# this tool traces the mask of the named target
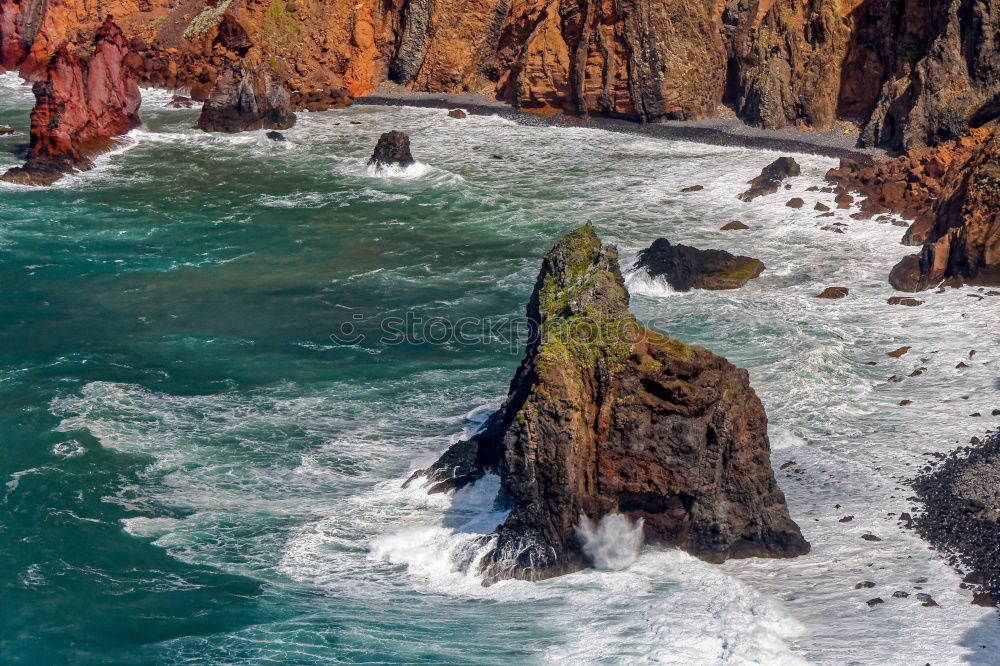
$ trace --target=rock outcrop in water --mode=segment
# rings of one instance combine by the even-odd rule
[[[665,281],[676,291],[689,291],[693,289],[722,290],[739,288],[765,271],[765,265],[759,260],[750,257],[733,255],[723,250],[704,250],[680,244],[672,245],[666,238],[659,238],[648,248],[639,253],[633,269],[645,272],[650,278]]]
[[[487,581],[512,578],[537,580],[578,570],[589,564],[576,525],[619,512],[644,522],[644,535],[649,542],[676,546],[711,563],[741,557],[793,557],[810,549],[790,515],[770,465],[765,411],[750,385],[747,372],[705,349],[685,344],[640,326],[628,310],[629,299],[619,268],[616,248],[603,245],[589,224],[563,237],[546,256],[526,312],[535,329],[503,407],[490,417],[481,433],[450,448],[432,467],[413,476],[426,475],[434,492],[460,488],[493,471],[501,475],[501,500],[512,510],[504,524],[498,527],[482,564]]]
[[[140,124],[138,114],[141,98],[136,80],[123,64],[127,51],[123,34],[109,16],[96,35],[91,54],[85,56],[72,53],[65,47],[59,50],[49,63],[45,79],[34,84],[33,91],[36,101],[31,116],[30,146],[25,165],[11,169],[0,178],[9,182],[32,185],[50,185],[63,175],[75,169],[88,169],[91,165],[89,157],[112,146],[114,137],[124,134]]]
[[[393,130],[381,135],[372,155],[367,164],[376,169],[383,169],[395,166],[404,168],[415,163],[410,150],[410,139],[405,133]]]
[[[762,169],[761,173],[749,182],[750,188],[738,196],[741,201],[749,202],[760,196],[776,193],[784,179],[801,175],[801,169],[797,162],[791,157],[781,157]]]
[[[276,80],[272,70],[264,67],[249,71],[238,64],[225,69],[221,72],[209,97],[204,103],[197,125],[206,132],[217,132],[232,133],[262,129],[275,130],[290,129],[295,123],[296,117],[290,110],[290,95]]]

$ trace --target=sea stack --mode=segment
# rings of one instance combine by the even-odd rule
[[[295,114],[290,111],[290,95],[278,81],[276,75],[268,68],[263,66],[249,70],[240,65],[233,65],[220,72],[210,95],[204,103],[197,125],[206,132],[233,133],[263,129],[274,130],[290,129],[296,122]]]
[[[539,580],[576,571],[591,565],[578,526],[618,513],[642,521],[646,542],[675,546],[711,563],[746,557],[794,557],[810,549],[790,514],[771,467],[766,414],[749,383],[748,373],[706,349],[684,343],[640,326],[628,310],[629,296],[622,279],[616,247],[604,245],[589,224],[564,236],[545,257],[526,311],[533,330],[505,403],[473,438],[453,445],[433,466],[414,475],[427,477],[433,493],[460,488],[491,472],[501,476],[501,501],[511,509],[506,521],[490,536],[492,548],[480,563],[487,583],[509,578]]]
[[[406,167],[416,163],[410,151],[410,140],[407,134],[394,130],[382,134],[367,165],[376,169],[383,169],[393,166]]]
[[[64,46],[58,50],[48,63],[44,79],[36,82],[32,88],[36,100],[31,115],[30,144],[25,165],[8,170],[0,179],[17,184],[43,186],[50,185],[68,172],[92,167],[90,157],[114,145],[114,137],[124,134],[141,124],[138,113],[141,101],[137,80],[124,64],[128,49],[122,32],[109,15],[95,35],[92,52],[88,55],[79,55]]]

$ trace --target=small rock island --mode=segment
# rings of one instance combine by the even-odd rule
[[[618,513],[642,521],[646,542],[675,546],[709,562],[748,557],[793,557],[809,552],[809,545],[790,515],[772,469],[765,411],[750,384],[748,373],[708,350],[687,344],[640,326],[628,309],[629,299],[614,246],[604,245],[589,224],[566,235],[546,255],[526,312],[535,327],[505,402],[478,434],[449,448],[434,465],[411,478],[427,477],[432,493],[458,489],[492,472],[500,476],[502,488],[498,502],[510,509],[507,519],[490,537],[495,545],[481,562],[486,584],[509,578],[539,580],[590,567],[577,525]]]

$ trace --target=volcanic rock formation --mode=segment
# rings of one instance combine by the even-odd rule
[[[760,196],[776,193],[782,182],[787,178],[801,175],[801,169],[797,162],[791,157],[781,157],[762,169],[761,173],[749,182],[750,188],[738,196],[740,200],[749,202]]]
[[[30,79],[44,77],[47,62],[59,48],[88,43],[108,12],[117,15],[133,48],[128,63],[143,83],[173,89],[189,89],[191,98],[205,100],[220,71],[238,64],[250,72],[267,65],[290,93],[292,109],[338,107],[388,81],[423,91],[483,93],[538,113],[596,114],[646,121],[713,117],[724,102],[745,122],[763,127],[808,126],[827,129],[844,117],[861,124],[860,142],[899,150],[937,144],[1000,116],[1000,65],[996,40],[1000,15],[993,3],[975,0],[685,0],[600,3],[593,0],[474,0],[462,3],[398,0],[333,3],[303,0],[107,0],[96,4],[83,0],[0,0],[0,67],[19,70]]]
[[[722,290],[739,288],[765,271],[765,265],[760,261],[750,257],[733,255],[723,250],[704,250],[680,244],[672,245],[666,238],[659,238],[648,248],[640,252],[632,270],[644,271],[650,278],[664,280],[676,291],[688,291],[692,289]]]
[[[367,165],[376,169],[383,169],[394,166],[405,168],[415,163],[410,150],[410,139],[405,133],[395,130],[382,134]]]
[[[504,405],[472,439],[455,444],[430,468],[413,476],[426,475],[433,492],[460,488],[493,471],[501,475],[501,501],[512,510],[490,539],[491,548],[481,563],[487,582],[508,578],[537,580],[578,570],[589,564],[576,525],[620,512],[635,520],[643,519],[646,541],[676,546],[712,563],[742,557],[793,557],[810,549],[790,515],[770,465],[765,411],[750,385],[747,373],[707,350],[686,344],[641,327],[627,309],[629,299],[619,268],[616,248],[603,245],[589,224],[563,237],[546,256],[526,312],[533,333]]]
[[[45,79],[34,83],[33,90],[36,101],[31,117],[30,145],[25,166],[12,168],[0,178],[9,182],[32,185],[48,185],[72,170],[89,168],[91,164],[89,157],[114,145],[113,137],[124,134],[140,124],[138,114],[141,98],[136,80],[124,65],[127,48],[123,34],[109,15],[96,35],[91,54],[83,57],[62,47],[49,62]]]
[[[902,157],[870,166],[862,166],[845,159],[839,169],[831,170],[827,178],[846,188],[857,189],[869,197],[861,206],[870,213],[893,211],[916,219],[903,238],[904,244],[923,246],[919,253],[905,258],[891,271],[890,281],[896,288],[905,291],[919,291],[944,283],[952,285],[967,284],[990,286],[1000,285],[1000,138],[995,130],[980,128],[955,141],[945,143],[934,149],[915,150]]]
[[[249,71],[240,66],[231,66],[221,72],[209,97],[204,103],[197,125],[204,131],[232,133],[261,129],[282,130],[292,127],[297,117],[289,110],[290,98],[288,92],[276,81],[271,69],[264,67]]]

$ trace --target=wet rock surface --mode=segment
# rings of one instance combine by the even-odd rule
[[[233,133],[263,129],[282,130],[291,128],[295,123],[295,115],[290,110],[290,95],[278,81],[274,72],[266,67],[249,70],[241,65],[234,65],[225,69],[220,73],[208,98],[204,103],[198,122],[198,127],[207,132]]]
[[[801,169],[797,162],[791,157],[781,157],[762,169],[761,174],[749,182],[750,188],[738,196],[741,201],[749,202],[760,196],[776,193],[783,181],[787,178],[801,175]]]
[[[124,36],[112,18],[108,17],[95,34],[89,55],[78,55],[65,48],[58,51],[49,62],[43,79],[33,85],[35,104],[31,116],[30,144],[25,165],[11,169],[0,178],[8,182],[29,185],[49,185],[68,172],[91,168],[90,157],[113,146],[115,137],[126,133],[140,124],[138,113],[141,99],[137,81],[124,65],[127,48]]]
[[[965,583],[979,588],[972,602],[981,605],[993,605],[1000,590],[1000,436],[995,434],[980,443],[953,451],[939,466],[912,481],[917,498],[923,505],[923,512],[913,519],[917,532],[942,552],[951,564],[972,572],[965,579]],[[923,605],[937,605],[929,597]]]
[[[704,250],[680,244],[672,245],[666,238],[656,239],[649,248],[640,252],[632,270],[643,271],[651,278],[664,280],[676,291],[687,291],[694,289],[722,290],[739,288],[760,275],[765,269],[763,262],[750,257],[733,255],[723,250]]]
[[[410,150],[410,140],[408,135],[402,132],[394,130],[382,134],[375,148],[372,156],[368,162],[368,166],[381,169],[393,166],[406,167],[415,163]]]

